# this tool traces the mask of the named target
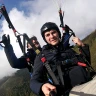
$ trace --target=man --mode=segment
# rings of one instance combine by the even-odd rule
[[[40,95],[51,96],[50,93],[51,92],[55,92],[58,94],[55,96],[65,96],[66,94],[68,95],[71,88],[78,84],[80,84],[88,81],[89,79],[88,75],[85,69],[81,66],[77,66],[78,61],[81,62],[85,63],[85,60],[83,60],[83,52],[80,56],[72,49],[70,47],[64,48],[64,44],[61,41],[61,34],[58,27],[55,23],[51,22],[46,22],[41,28],[41,33],[42,37],[47,44],[44,47],[43,45],[42,51],[36,58],[34,64],[34,69],[30,84],[30,86],[32,90],[35,94]],[[83,49],[85,49],[82,51],[84,52],[88,55],[87,56],[85,55],[84,57],[87,57],[87,60],[90,56],[89,53],[89,47],[87,45],[83,44],[79,38],[75,37],[73,38],[73,42]],[[46,68],[45,63],[48,63],[52,71],[51,73],[55,75],[54,77],[56,77],[54,81],[53,79],[54,79],[50,73],[47,73],[51,70]],[[52,82],[49,82],[47,78],[47,75],[51,78]],[[68,62],[63,63],[66,59]],[[48,65],[47,67],[49,68]],[[60,75],[61,73],[61,77]],[[70,61],[72,62],[69,62]]]
[[[30,38],[30,42],[31,40],[32,42],[35,46],[37,48],[40,50],[41,50],[41,47],[36,37],[34,36]],[[27,42],[27,48],[30,49],[33,47]]]
[[[28,42],[27,45],[27,54],[26,52],[25,56],[21,56],[20,58],[17,58],[15,54],[11,44],[10,43],[10,39],[8,34],[8,36],[4,35],[2,37],[2,41],[5,41],[3,42],[5,46],[4,49],[5,53],[10,64],[12,68],[23,69],[24,68],[28,68],[29,70],[29,72],[31,72],[33,68],[32,68],[34,65],[34,60],[36,56],[36,54],[34,50],[32,48]],[[30,42],[31,40],[33,44],[40,50],[41,50],[41,47],[36,37],[34,36],[30,38]]]

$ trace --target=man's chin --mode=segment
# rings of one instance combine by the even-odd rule
[[[50,44],[54,46],[58,44],[57,42],[53,42],[53,43]]]
[[[39,46],[40,45],[36,45],[37,49]]]

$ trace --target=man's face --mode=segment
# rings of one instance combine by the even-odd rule
[[[32,48],[30,44],[28,43],[27,45],[28,49],[31,49]]]
[[[34,39],[33,41],[32,39],[32,43],[36,46],[34,47],[38,47],[36,48],[40,47],[40,45],[38,41]]]
[[[55,30],[52,30],[45,32],[44,37],[45,35],[45,41],[46,39],[47,43],[53,45],[53,46],[58,44],[59,42],[60,41],[58,32]]]

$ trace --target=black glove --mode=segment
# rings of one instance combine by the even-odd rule
[[[2,37],[2,43],[6,46],[8,46],[10,43],[10,38],[8,34],[7,37],[5,33]]]
[[[57,96],[55,91],[50,91],[49,96]]]

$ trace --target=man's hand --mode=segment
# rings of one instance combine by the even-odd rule
[[[73,37],[72,41],[80,47],[81,45],[83,48],[84,44],[78,37]]]
[[[49,83],[46,83],[42,86],[42,90],[45,96],[51,96],[49,95],[50,91],[52,91],[56,92],[56,87],[54,86]]]
[[[8,34],[7,37],[5,33],[2,37],[2,43],[6,46],[10,44],[10,38]]]

